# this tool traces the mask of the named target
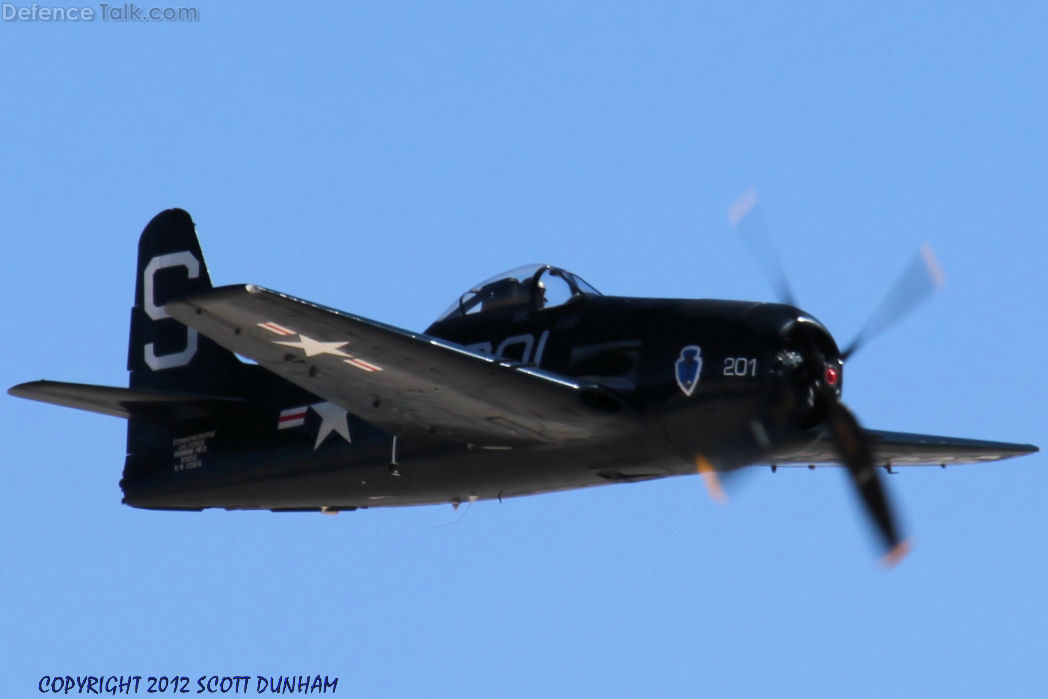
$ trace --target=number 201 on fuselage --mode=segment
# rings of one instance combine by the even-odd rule
[[[725,357],[723,365],[723,376],[746,376],[755,377],[757,374],[757,359],[744,357]]]

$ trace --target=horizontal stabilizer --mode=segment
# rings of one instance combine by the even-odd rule
[[[182,419],[202,417],[219,413],[227,413],[232,409],[245,407],[248,403],[244,399],[228,397],[164,391],[136,390],[125,388],[41,380],[17,385],[9,389],[8,393],[13,396],[124,418],[137,417],[152,418],[160,417]]]

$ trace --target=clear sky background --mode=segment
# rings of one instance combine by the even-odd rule
[[[215,283],[253,282],[414,330],[421,330],[471,283],[520,264],[546,260],[575,271],[607,294],[771,300],[771,289],[727,223],[727,207],[746,187],[755,187],[800,302],[846,344],[924,240],[936,249],[948,280],[939,294],[863,350],[848,366],[845,399],[868,427],[1045,444],[1048,131],[1048,10],[1040,3],[750,3],[524,3],[510,10],[487,3],[206,3],[191,24],[0,23],[0,234],[3,242],[1,386],[42,378],[126,386],[125,359],[138,232],[157,211],[178,205],[193,214]],[[233,512],[153,513],[120,505],[124,421],[5,397],[0,397],[4,460],[0,505],[0,696],[31,697],[44,674],[234,675],[323,674],[339,677],[338,696],[850,696],[1043,696],[1048,652],[1047,462],[1042,454],[990,465],[909,470],[886,480],[916,547],[894,572],[878,568],[875,541],[840,470],[755,471],[718,507],[694,477],[474,505],[463,519],[448,506],[321,515]]]

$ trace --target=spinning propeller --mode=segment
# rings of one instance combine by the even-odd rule
[[[917,257],[902,274],[867,320],[856,337],[838,357],[826,356],[812,333],[797,333],[796,341],[800,357],[790,369],[793,384],[803,388],[818,420],[824,426],[851,478],[879,535],[886,552],[883,561],[892,566],[909,552],[909,542],[901,538],[882,480],[875,467],[871,440],[854,414],[840,399],[837,362],[848,359],[871,339],[902,318],[943,283],[943,276],[930,248],[925,244]],[[758,196],[750,189],[730,207],[729,218],[767,277],[781,303],[796,306],[793,293],[759,211],[755,209]]]

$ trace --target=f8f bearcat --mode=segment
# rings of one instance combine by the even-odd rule
[[[864,429],[841,400],[845,358],[825,326],[793,304],[603,296],[578,276],[548,264],[519,268],[472,287],[423,333],[411,332],[250,284],[213,288],[190,215],[178,208],[159,213],[141,233],[128,354],[129,388],[37,381],[12,387],[10,394],[128,419],[127,454],[120,484],[128,506],[188,511],[209,508],[336,512],[371,507],[473,502],[702,472],[715,490],[716,474],[755,464],[790,465],[840,464],[847,468],[890,561],[907,550],[886,497],[878,467],[990,461],[1037,451],[1034,446]]]

